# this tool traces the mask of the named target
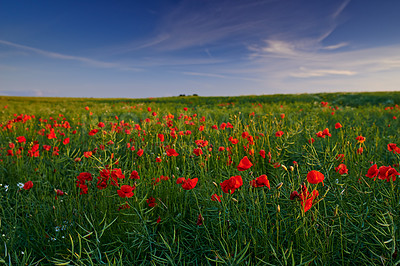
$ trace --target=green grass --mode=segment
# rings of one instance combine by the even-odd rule
[[[228,264],[235,265],[348,265],[358,263],[370,265],[398,265],[400,211],[399,178],[390,181],[369,179],[366,175],[371,165],[391,166],[399,172],[400,154],[388,151],[387,144],[392,143],[399,145],[400,93],[348,93],[223,97],[182,97],[139,99],[20,98],[16,97],[0,97],[0,240],[0,262],[12,265],[32,264],[85,265],[115,264],[120,265]],[[290,194],[299,188],[304,181],[310,192],[316,188],[320,193],[306,213],[298,200],[290,200]],[[118,179],[118,186],[108,185],[104,190],[97,187],[98,176],[107,166],[111,169],[120,169],[126,178]],[[242,176],[243,185],[232,194],[223,193],[220,183],[236,175]],[[81,172],[90,172],[94,179],[86,182],[88,193],[81,195],[76,183]],[[325,175],[324,184],[308,184],[307,173],[315,169]],[[194,189],[185,190],[175,181],[180,177],[199,179]],[[250,181],[264,174],[268,176],[270,187],[251,188]],[[136,186],[133,198],[121,198],[117,192],[122,185]],[[247,170],[240,171],[235,167],[245,155],[254,165]],[[349,173],[341,175],[334,169],[342,162],[336,157],[342,153]],[[201,156],[196,156],[192,151],[197,147],[195,140],[208,140]],[[29,157],[28,150],[39,143],[39,157]],[[329,128],[332,137],[318,138],[316,132]],[[180,154],[176,157],[168,157],[165,151],[172,147]],[[30,190],[20,189],[18,183],[34,182]],[[150,197],[155,197],[157,205],[151,208],[146,201]],[[254,138],[254,144],[241,136],[246,131]],[[133,169],[138,172],[140,179],[128,179]],[[50,128],[54,128],[57,139],[48,139]],[[34,116],[25,121],[16,119],[20,114]],[[213,194],[221,195],[221,202],[210,200]],[[230,122],[233,128],[220,129],[221,124]],[[16,141],[19,136],[26,137],[26,144]],[[356,137],[362,135],[367,139],[359,144]],[[283,137],[275,137],[276,131],[284,131]],[[238,144],[231,144],[229,137],[237,138]],[[100,129],[94,136],[89,135],[91,129]],[[266,158],[260,157],[259,150],[265,150]],[[53,147],[59,147],[58,155],[53,155]],[[157,134],[164,134],[165,141],[161,142]],[[57,188],[68,195],[56,195]],[[90,158],[83,155],[88,151],[94,152]],[[137,156],[138,149],[143,149],[143,156]],[[69,138],[70,143],[63,145],[64,138]],[[45,145],[51,145],[51,151],[44,150]],[[105,128],[98,127],[99,122],[104,122]],[[335,130],[338,121],[343,127]],[[11,149],[14,156],[6,156]],[[320,102],[329,102],[324,108]],[[363,154],[356,153],[361,146]],[[155,162],[158,156],[163,162]]]

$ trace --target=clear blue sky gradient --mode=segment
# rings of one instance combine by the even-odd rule
[[[224,0],[92,1],[44,1],[21,0],[16,1],[0,0],[0,95],[80,97],[153,97],[197,94],[201,96],[328,92],[337,91],[380,91],[400,90],[400,1],[394,0],[322,0],[277,0],[255,1]]]

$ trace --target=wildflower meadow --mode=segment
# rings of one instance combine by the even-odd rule
[[[400,92],[383,92],[225,97],[198,97],[194,96],[136,99],[42,98],[0,97],[0,262],[9,265],[294,265],[346,265],[358,263],[368,265],[399,265],[400,225],[399,165],[400,159]]]

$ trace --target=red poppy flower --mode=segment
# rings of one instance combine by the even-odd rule
[[[290,195],[290,199],[292,200],[296,199],[300,201],[303,209],[305,213],[306,212],[312,207],[314,199],[319,195],[319,191],[315,190],[310,194],[308,191],[306,186],[304,185],[301,186],[301,190],[300,194],[298,191],[293,191]]]
[[[63,144],[66,145],[70,142],[70,138],[66,138],[63,140]]]
[[[363,143],[366,139],[366,138],[360,135],[361,136],[356,137],[356,139],[359,143]]]
[[[276,162],[273,164],[274,169],[275,168],[278,168],[282,165],[280,163]]]
[[[216,201],[221,202],[221,199],[219,199],[223,196],[221,195],[214,194],[211,196],[211,200],[214,201]]]
[[[239,142],[238,139],[235,139],[231,136],[228,140],[234,145],[235,145]]]
[[[367,174],[365,175],[370,178],[374,178],[375,177],[374,181],[375,181],[377,176],[378,176],[379,172],[377,165],[378,164],[373,164],[375,165],[372,165],[369,169]]]
[[[87,185],[83,184],[78,184],[80,185],[76,185],[80,188],[80,195],[87,194],[88,194],[88,189]]]
[[[283,119],[285,118],[285,114],[283,113],[279,116]]]
[[[118,207],[118,211],[125,209],[130,209],[130,205],[127,203],[125,203],[125,204]]]
[[[245,139],[249,136],[249,133],[247,132],[243,132],[242,134],[242,138]]]
[[[383,166],[379,167],[379,174],[378,178],[384,180],[386,180],[388,183],[391,179],[394,181],[395,181],[397,176],[400,175],[395,169],[390,166]]]
[[[297,191],[293,191],[290,195],[290,200],[295,200],[293,199],[299,198],[299,193]]]
[[[144,152],[143,149],[139,149],[137,152],[137,154],[140,158],[142,156]]]
[[[82,182],[84,183],[86,181],[92,181],[93,179],[92,175],[90,174],[92,173],[86,172],[82,172],[78,175],[77,179]]]
[[[115,186],[118,186],[118,179],[124,179],[125,177],[122,173],[121,169],[117,168],[118,169],[113,169],[111,172],[111,184]]]
[[[238,164],[237,168],[239,171],[244,171],[248,169],[253,165],[247,157],[246,155],[239,163],[239,166]]]
[[[157,222],[158,225],[161,221],[161,217],[159,216],[156,222]]]
[[[338,171],[340,175],[347,174],[348,172],[347,166],[344,164],[338,164],[340,165],[336,167],[335,170],[337,173]]]
[[[307,141],[311,144],[313,144],[315,142],[314,138],[312,138]]]
[[[151,207],[151,208],[156,206],[157,205],[156,200],[154,197],[150,197],[145,201],[147,202],[149,207]]]
[[[164,138],[165,139],[163,134],[158,134],[158,138],[159,138],[161,142],[164,142]]]
[[[55,191],[57,195],[58,196],[62,196],[66,194],[65,192],[59,189],[55,189],[57,190]]]
[[[102,128],[106,126],[105,125],[103,122],[99,122],[98,125],[98,127]]]
[[[132,192],[134,189],[134,187],[127,185],[122,185],[120,189],[120,190],[117,191],[118,195],[122,198],[129,198],[133,196],[135,194]]]
[[[222,182],[220,185],[224,193],[234,193],[234,191],[243,185],[243,181],[240,175],[236,176],[233,176],[229,179]]]
[[[301,204],[304,210],[304,212],[307,212],[312,206],[314,200],[319,194],[320,193],[316,190],[314,190],[311,194],[306,190],[299,195],[299,196],[301,200]]]
[[[316,133],[316,136],[321,138],[325,138],[325,136],[322,131],[320,131]]]
[[[182,188],[186,190],[190,190],[194,188],[196,185],[198,181],[198,178],[191,179],[189,178],[182,183]]]
[[[88,152],[84,152],[84,157],[88,158],[92,156],[92,151],[86,151]]]
[[[156,162],[162,162],[162,159],[159,157],[157,157],[156,160]]]
[[[259,153],[261,157],[265,159],[265,150],[260,150]]]
[[[26,138],[23,136],[19,136],[18,138],[17,136],[17,141],[20,143],[25,143],[26,142]]]
[[[269,188],[270,190],[270,183],[266,175],[262,175],[260,176],[255,179],[251,181],[250,180],[250,185],[253,187],[258,188],[256,187],[261,187],[265,186]]]
[[[311,170],[307,175],[307,181],[311,184],[317,184],[322,182],[323,186],[324,185],[323,181],[324,179],[324,175],[318,171],[314,170]]]
[[[32,181],[28,181],[24,184],[23,189],[26,190],[30,190],[33,186],[33,182]]]
[[[339,154],[336,156],[336,160],[341,160],[342,163],[345,159],[345,155],[343,154]]]
[[[181,177],[179,178],[178,178],[176,182],[177,184],[181,184],[186,181],[185,177]]]
[[[202,214],[199,214],[197,220],[196,225],[199,226],[203,224],[203,222],[204,218],[200,215]]]
[[[342,127],[342,125],[340,123],[336,123],[335,125],[335,129],[343,128]]]
[[[174,156],[175,157],[179,155],[174,149],[169,149],[166,151],[168,157],[169,156]]]
[[[285,133],[282,131],[277,131],[275,134],[276,137],[280,137]]]
[[[199,147],[204,147],[208,145],[210,143],[206,140],[198,139],[200,140],[195,140],[196,145]]]
[[[360,156],[363,152],[363,147],[361,147],[356,150],[357,154],[360,154]]]
[[[323,135],[326,136],[331,137],[331,133],[330,135],[329,130],[328,128],[325,128],[322,132]]]
[[[130,176],[130,179],[140,179],[140,176],[139,176],[137,171],[135,170],[133,170]]]
[[[218,148],[218,151],[224,151],[225,149],[226,148],[222,146]]]
[[[50,139],[56,139],[57,138],[55,134],[53,127],[51,130],[50,128],[50,132],[51,133],[47,134],[47,138]]]
[[[395,155],[395,153],[399,153],[400,155],[400,147],[397,147],[397,144],[393,143],[389,143],[387,146],[388,151],[393,152]]]
[[[98,133],[99,130],[97,129],[92,129],[88,134],[89,136],[93,136],[97,133]]]
[[[203,154],[202,149],[200,148],[195,148],[193,151],[193,153],[197,156],[199,156]]]

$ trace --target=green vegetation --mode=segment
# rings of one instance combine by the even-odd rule
[[[112,264],[120,265],[243,264],[278,265],[347,265],[357,263],[371,265],[399,265],[400,225],[399,166],[400,160],[399,115],[400,93],[386,93],[348,93],[223,97],[199,97],[195,96],[139,99],[101,99],[0,97],[0,262],[7,264],[91,265]],[[311,182],[307,176],[313,169],[323,174],[323,182]],[[254,179],[266,174],[270,187],[257,185]],[[240,176],[244,184],[224,182],[235,176]],[[198,179],[197,183],[188,181],[177,185],[179,177]],[[377,176],[366,177],[376,163]],[[227,184],[233,193],[223,193],[223,186]],[[244,169],[237,169],[240,162],[244,163]],[[318,191],[318,196],[311,196],[313,191]],[[245,163],[246,156],[253,165]],[[294,190],[301,196],[294,196]]]

